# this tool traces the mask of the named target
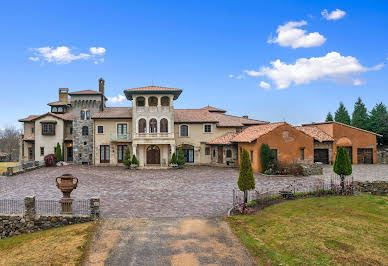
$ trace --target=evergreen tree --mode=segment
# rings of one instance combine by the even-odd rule
[[[260,153],[260,159],[262,171],[264,173],[270,166],[273,162],[275,158],[273,152],[268,145],[268,144],[263,143],[261,146]]]
[[[177,158],[175,153],[173,153],[171,158],[169,162],[171,164],[177,164]]]
[[[324,121],[329,122],[334,120],[332,115],[330,111],[327,115],[326,120]]]
[[[180,167],[181,166],[185,164],[184,155],[182,148],[179,148],[178,150],[178,154],[177,163]]]
[[[132,158],[131,164],[135,165],[139,165],[139,161],[137,159],[135,155],[133,155]]]
[[[362,101],[360,96],[354,106],[354,110],[352,114],[352,118],[351,125],[355,127],[367,130],[369,125],[368,123],[369,121],[369,117],[367,111],[367,109]]]
[[[244,192],[244,210],[247,203],[247,199],[248,191],[255,188],[255,182],[253,174],[252,166],[250,160],[249,155],[247,150],[243,149],[241,154],[240,163],[240,169],[238,182],[238,186],[240,190]]]
[[[127,167],[129,167],[131,163],[130,151],[128,147],[125,150],[124,158],[123,160],[123,164]]]
[[[375,133],[383,135],[383,137],[378,137],[377,140],[380,145],[388,145],[388,115],[387,108],[382,102],[378,104],[376,104],[376,105],[372,110],[370,114],[369,125],[369,130]]]
[[[335,121],[338,122],[349,125],[351,124],[351,120],[349,114],[347,110],[342,102],[340,102],[340,106],[339,107],[335,113]]]
[[[58,142],[57,144],[56,150],[55,154],[57,159],[57,162],[59,162],[63,161],[62,153],[60,144]]]
[[[352,167],[349,155],[347,151],[343,147],[339,147],[337,151],[336,158],[333,167],[333,171],[340,176],[341,180],[341,187],[343,193],[344,191],[344,182],[345,176],[351,175],[352,173]]]

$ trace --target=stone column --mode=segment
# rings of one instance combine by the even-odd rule
[[[137,151],[136,153],[137,148],[137,144],[132,144],[132,150],[133,156],[134,154],[137,158]]]
[[[24,216],[31,218],[35,216],[36,214],[36,205],[35,196],[26,196],[24,200],[25,207]]]
[[[170,144],[171,153],[171,157],[173,153],[176,153],[176,146],[174,144]]]
[[[100,216],[100,199],[95,197],[92,197],[90,200],[90,206],[91,216],[93,220],[98,219]]]

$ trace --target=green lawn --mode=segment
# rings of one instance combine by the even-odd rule
[[[388,196],[373,196],[366,193],[360,196],[348,197],[335,197],[300,199],[286,202],[271,206],[254,215],[235,216],[228,219],[231,227],[242,242],[252,253],[260,265],[271,265],[275,264],[290,265],[306,264],[313,265],[334,265],[338,264],[359,265],[388,265]]]
[[[88,222],[90,223],[85,223],[66,226],[28,234],[24,234],[0,240],[0,265],[81,265],[84,258],[87,247],[96,226],[96,222]]]

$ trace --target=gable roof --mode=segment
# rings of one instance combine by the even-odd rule
[[[280,123],[272,123],[268,124],[251,126],[245,129],[231,140],[233,142],[251,142],[268,133],[272,131],[279,126],[287,124],[288,123],[282,122],[278,122]]]
[[[297,129],[312,137],[318,141],[320,142],[327,141],[334,141],[334,139],[328,134],[324,131],[317,127],[313,126],[297,126],[296,129]]]
[[[257,120],[241,117],[231,115],[217,112],[212,112],[211,114],[218,122],[217,127],[242,127],[247,126],[264,124],[268,124],[268,122],[264,121]]]
[[[330,121],[328,122],[319,122],[307,124],[302,124],[302,126],[313,126],[325,124],[335,124],[340,125],[351,128],[357,130],[362,131],[366,133],[372,134],[377,136],[382,137],[382,135],[366,130],[355,127],[342,123],[335,121]],[[331,137],[333,137],[332,135]]]
[[[182,89],[175,88],[171,88],[159,86],[144,86],[146,87],[141,87],[123,90],[128,100],[132,100],[133,99],[132,95],[137,94],[154,94],[152,93],[161,94],[173,94],[174,96],[174,101],[178,98],[182,91]]]
[[[212,123],[217,123],[218,121],[209,111],[202,109],[175,109],[174,112],[174,117],[175,123],[207,123],[205,122]]]
[[[213,145],[230,145],[234,143],[231,140],[239,133],[235,132],[229,132],[217,138],[216,138],[206,144]]]
[[[64,114],[57,114],[49,112],[41,115],[30,115],[29,117],[18,120],[20,122],[30,122],[45,116],[49,115],[65,121],[72,121],[73,119],[73,117],[72,112],[68,112]]]
[[[220,109],[209,105],[207,106],[206,106],[200,109],[208,110],[210,112],[215,112],[226,113],[226,110]]]
[[[132,117],[132,108],[130,107],[106,107],[103,112],[96,113],[92,115],[92,119],[115,119],[113,118],[120,119],[131,119]]]
[[[70,105],[70,103],[66,102],[57,101],[55,102],[51,102],[46,105],[53,106],[59,106]]]

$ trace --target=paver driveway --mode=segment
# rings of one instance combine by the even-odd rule
[[[79,184],[77,189],[73,191],[72,196],[77,199],[85,199],[96,196],[101,198],[102,217],[171,217],[200,216],[204,217],[224,215],[232,204],[232,188],[237,187],[238,169],[200,166],[189,166],[181,170],[140,170],[132,171],[119,167],[75,166],[71,165],[66,167],[44,168],[11,177],[0,176],[0,198],[18,198],[22,199],[27,195],[34,195],[39,199],[59,199],[62,195],[55,185],[55,177],[68,172],[79,178]],[[264,190],[281,189],[297,179],[306,187],[312,186],[318,179],[314,177],[265,177],[256,175],[257,188]]]

